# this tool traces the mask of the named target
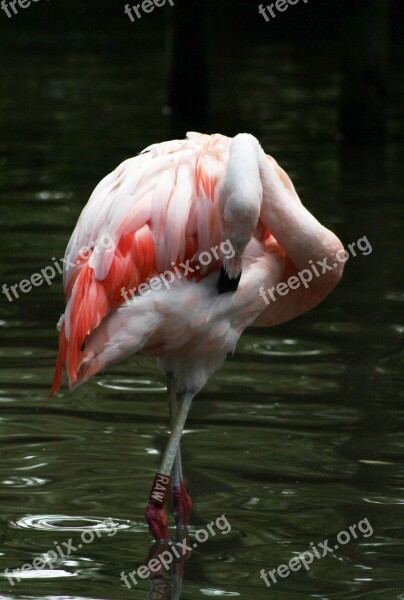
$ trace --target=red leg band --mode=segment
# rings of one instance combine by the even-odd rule
[[[157,473],[154,480],[151,492],[149,497],[149,501],[154,503],[162,507],[165,505],[170,488],[171,481],[171,477],[163,474]]]

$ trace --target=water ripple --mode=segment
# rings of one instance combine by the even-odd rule
[[[8,486],[16,488],[21,488],[37,486],[43,485],[50,482],[50,479],[43,478],[37,477],[23,477],[13,476],[6,479],[4,479],[1,483]]]
[[[97,381],[97,384],[101,387],[113,390],[134,392],[151,393],[166,391],[166,385],[155,380],[145,379],[116,379],[106,378]]]
[[[322,356],[339,353],[333,345],[318,342],[286,338],[284,339],[272,338],[267,340],[245,345],[242,349],[243,352],[248,353],[268,356],[287,357],[301,357]]]
[[[10,526],[15,528],[26,529],[37,529],[49,531],[78,532],[86,530],[90,530],[111,531],[111,527],[105,527],[106,518],[64,515],[28,515],[16,521],[11,521]],[[113,519],[114,528],[119,529],[128,529],[132,527],[128,522],[117,519]],[[108,522],[112,525],[111,521]]]

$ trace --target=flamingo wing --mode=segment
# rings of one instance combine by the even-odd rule
[[[137,289],[140,284],[186,260],[192,261],[198,253],[209,250],[213,243],[220,243],[219,198],[219,183],[223,179],[228,155],[229,139],[219,135],[209,136],[191,133],[186,140],[167,142],[149,147],[138,156],[125,161],[98,184],[82,212],[66,250],[64,280],[66,310],[59,323],[59,349],[51,395],[61,386],[63,366],[66,368],[70,386],[75,385],[87,338],[110,312],[118,308],[125,301],[122,291]],[[215,267],[213,261],[205,274]]]

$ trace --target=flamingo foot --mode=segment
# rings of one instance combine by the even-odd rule
[[[147,507],[146,506],[145,518],[149,526],[149,531],[157,541],[169,540],[168,521],[163,506],[161,506],[152,501],[149,501]]]
[[[189,516],[192,506],[192,501],[182,481],[180,481],[180,486],[173,489],[173,510],[175,519],[177,526],[182,527],[188,526]]]

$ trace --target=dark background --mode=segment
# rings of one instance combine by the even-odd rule
[[[204,599],[208,596],[285,600],[402,600],[404,591],[402,560],[404,554],[403,331],[402,253],[404,132],[403,127],[403,4],[400,0],[302,1],[267,24],[258,13],[258,1],[176,1],[176,8],[160,8],[132,24],[123,11],[124,1],[74,2],[70,0],[40,0],[10,19],[0,11],[0,286],[13,285],[61,258],[81,210],[98,181],[122,161],[151,143],[184,135],[188,128],[230,135],[250,131],[289,173],[304,204],[319,220],[338,234],[345,246],[367,235],[373,253],[348,260],[342,281],[323,303],[302,317],[276,328],[244,332],[236,352],[195,399],[182,443],[186,485],[194,501],[191,534],[224,513],[233,527],[230,535],[211,538],[185,562],[182,599]],[[152,542],[143,517],[147,494],[167,440],[168,415],[165,383],[153,360],[135,357],[113,366],[70,394],[65,386],[53,398],[48,398],[57,351],[56,324],[64,307],[61,276],[50,286],[45,284],[11,302],[0,292],[0,600],[27,598],[98,600],[146,598],[152,582],[146,581],[129,591],[120,582],[120,571],[131,571],[145,563]],[[310,572],[295,573],[269,590],[258,576],[261,569],[273,569],[297,554],[367,517],[375,532],[369,539],[359,538],[313,564]],[[72,537],[76,544],[82,531],[110,517],[120,525],[116,536],[95,541],[48,571],[30,573],[13,588],[2,575]],[[167,587],[179,581],[166,572]]]

